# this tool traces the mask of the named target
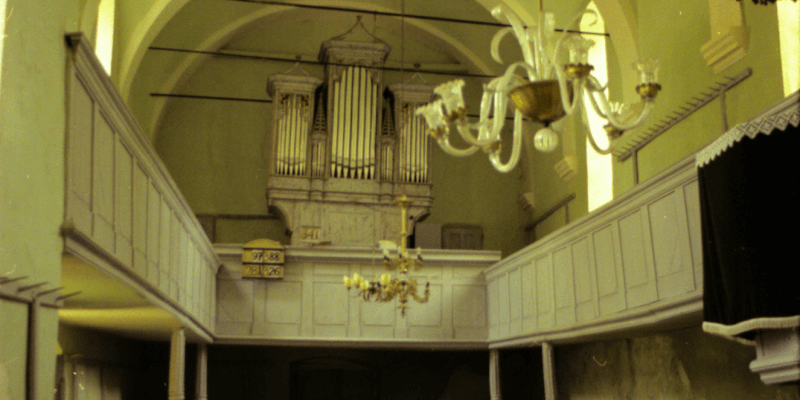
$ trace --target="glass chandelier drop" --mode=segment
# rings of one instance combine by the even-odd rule
[[[426,303],[429,298],[429,282],[425,283],[423,295],[418,294],[418,281],[407,277],[409,270],[418,271],[423,267],[421,249],[417,248],[415,256],[412,258],[406,245],[408,234],[406,221],[408,208],[411,202],[404,194],[397,202],[401,209],[400,242],[399,246],[390,241],[379,241],[383,252],[384,265],[388,271],[397,271],[400,276],[394,277],[388,273],[382,274],[378,280],[366,280],[358,274],[354,274],[352,277],[344,276],[343,281],[348,291],[355,287],[355,295],[366,301],[387,302],[398,299],[401,316],[405,317],[410,297],[420,303]],[[395,254],[390,250],[396,250]]]
[[[578,33],[569,32],[554,40],[555,20],[553,13],[544,11],[539,0],[539,23],[531,27],[525,27],[518,16],[502,4],[494,8],[491,14],[500,21],[507,20],[511,26],[496,32],[491,44],[491,55],[495,61],[502,63],[499,53],[499,42],[509,33],[514,33],[522,50],[523,60],[510,64],[504,74],[493,79],[484,86],[478,123],[471,123],[467,121],[462,91],[465,82],[460,79],[441,84],[434,89],[438,99],[417,109],[417,113],[425,118],[430,133],[446,153],[456,156],[468,156],[480,149],[487,153],[491,163],[499,172],[509,172],[517,164],[520,155],[523,116],[545,126],[534,135],[534,145],[539,151],[548,152],[554,150],[558,143],[557,133],[550,127],[551,123],[578,111],[585,95],[594,112],[608,122],[604,127],[609,139],[609,146],[602,150],[588,131],[590,142],[597,152],[608,155],[612,150],[615,142],[624,132],[640,125],[649,116],[661,87],[657,82],[658,61],[654,60],[633,63],[640,75],[640,82],[636,89],[642,100],[632,104],[609,102],[604,92],[606,88],[591,73],[594,67],[587,62],[589,49],[594,45],[593,41],[585,38]],[[512,150],[506,163],[501,160],[501,132],[504,125],[509,97],[515,105]],[[451,145],[449,137],[451,123],[469,147],[459,149]],[[571,27],[586,13],[598,16],[593,10],[587,10],[572,21]],[[586,110],[581,110],[584,128],[589,126],[586,120]]]

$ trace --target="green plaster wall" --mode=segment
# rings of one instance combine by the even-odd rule
[[[777,386],[767,386],[762,383],[757,375],[749,371],[749,364],[755,357],[755,348],[719,337],[706,334],[698,327],[690,328],[628,339],[555,347],[556,380],[558,387],[558,398],[564,400],[589,398],[596,399],[694,399],[701,400],[710,399],[749,400],[764,399],[787,400],[799,398],[797,385]]]
[[[756,6],[750,2],[741,2],[748,33],[747,56],[718,74],[714,74],[703,58],[699,48],[710,40],[709,10],[706,3],[693,1],[655,2],[642,0],[637,2],[639,31],[639,53],[642,58],[657,57],[661,60],[662,68],[661,78],[663,89],[657,100],[657,107],[646,124],[639,130],[644,130],[680,107],[711,86],[748,68],[753,70],[752,76],[728,92],[725,99],[728,129],[751,118],[782,98],[779,45],[775,7]],[[669,130],[639,151],[639,180],[644,181],[686,156],[700,149],[724,133],[720,100],[715,100]],[[629,160],[615,165],[615,194],[621,193],[633,187],[633,163]]]
[[[728,92],[725,101],[728,129],[751,118],[782,98],[782,92],[777,23],[775,7],[756,6],[750,2],[741,2],[748,34],[747,55],[719,74],[714,74],[699,49],[711,38],[709,9],[707,3],[687,0],[665,2],[645,0],[631,2],[637,12],[639,59],[658,58],[662,66],[659,80],[664,88],[656,100],[656,107],[647,122],[640,127],[627,133],[622,142],[656,124],[688,101],[715,84],[748,68],[754,70],[751,76]],[[638,153],[638,181],[642,182],[703,147],[724,133],[720,100],[714,100],[651,142]],[[562,182],[551,169],[561,157],[563,146],[550,155],[534,154],[532,172],[536,200],[534,219],[568,193],[574,192],[578,198],[569,204],[569,222],[587,213],[585,151],[585,134],[574,117],[568,117],[565,124],[567,132],[573,132],[576,158],[578,162],[577,174],[570,182]],[[633,188],[635,182],[633,160],[629,159],[622,162],[615,161],[613,167],[615,197]],[[620,65],[616,57],[617,51],[609,41],[609,66],[611,99],[621,99],[622,85],[636,85],[636,82],[624,82],[620,71],[631,66]],[[535,238],[541,238],[566,224],[566,210],[561,209],[540,223],[535,230]],[[568,6],[546,2],[545,8],[565,13],[576,12],[575,3]]]
[[[5,29],[2,50],[2,76],[0,80],[0,276],[9,277],[28,276],[29,283],[48,282],[47,288],[59,287],[62,245],[59,229],[63,221],[64,205],[64,161],[66,44],[63,33],[77,29],[79,18],[79,10],[85,2],[68,0],[53,2],[18,0],[6,0],[4,9]],[[25,391],[24,372],[26,346],[18,347],[25,336],[28,307],[0,300],[0,360],[7,371],[0,371],[0,381],[8,377],[9,386],[0,389],[0,397],[7,394],[14,398],[24,398]],[[52,398],[57,320],[55,311],[43,308],[37,321],[39,332],[35,340],[39,350],[37,391],[41,399]]]

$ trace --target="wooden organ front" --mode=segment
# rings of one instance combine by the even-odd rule
[[[371,35],[359,21],[351,30],[321,44],[319,59],[325,66],[324,80],[310,76],[297,64],[287,72],[268,77],[268,90],[273,100],[270,172],[267,188],[268,206],[281,214],[292,236],[292,245],[322,243],[372,245],[383,239],[396,240],[399,229],[396,222],[399,211],[393,201],[404,194],[413,201],[410,215],[419,217],[428,210],[432,202],[429,174],[429,143],[424,122],[413,113],[416,107],[431,100],[433,87],[417,75],[405,82],[385,85],[382,67],[391,49],[387,44]]]

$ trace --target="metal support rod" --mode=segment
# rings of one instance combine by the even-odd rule
[[[525,226],[524,231],[528,232],[532,230],[540,223],[549,217],[558,210],[563,207],[568,207],[568,203],[576,198],[575,192],[564,198],[558,202],[552,207],[543,213],[535,220],[529,224]],[[567,212],[567,219],[568,217],[568,210]]]
[[[721,110],[720,110],[722,126],[722,134],[729,130],[727,118],[726,101],[726,97],[725,90],[721,90],[719,96]]]
[[[636,150],[632,152],[633,177],[634,182],[634,186],[635,185],[639,183],[639,178],[638,157],[638,150]]]
[[[149,93],[153,97],[160,97],[181,98],[196,99],[211,100],[234,101],[268,103],[274,102],[270,99],[257,99],[247,98],[227,97],[215,96],[193,95],[184,94],[164,93]]]
[[[710,93],[701,92],[702,97],[692,96],[693,101],[688,101],[686,107],[681,107],[682,111],[678,112],[674,111],[666,118],[653,125],[648,131],[638,134],[613,151],[614,155],[618,161],[623,161],[630,157],[637,151],[668,130],[713,100],[724,95],[725,92],[752,75],[752,69],[746,68],[745,70],[734,76],[728,78],[727,80],[707,89]],[[724,107],[724,98],[722,102],[724,123],[724,131],[727,131],[727,116]]]
[[[261,61],[270,61],[296,63],[312,65],[342,66],[347,67],[354,66],[353,64],[339,63],[331,63],[333,62],[324,63],[317,61],[310,61],[284,58],[231,53],[212,51],[208,51],[185,49],[151,46],[147,50],[165,51],[186,53],[247,59]],[[429,70],[415,69],[415,72],[422,73],[440,75],[468,77],[481,78],[493,78],[497,75],[475,74]],[[392,71],[399,72],[405,68],[381,66],[383,67],[370,67],[370,70]]]
[[[467,20],[454,18],[419,15],[390,12],[343,7],[326,6],[307,4],[301,4],[277,1],[257,0],[227,0],[231,1],[267,5],[274,5],[288,7],[313,9],[331,11],[335,11],[365,14],[371,14],[375,16],[403,17],[413,19],[436,21],[496,27],[510,27],[510,25],[497,22],[485,21]],[[558,32],[570,32],[593,35],[610,36],[609,33],[586,32],[560,29],[554,29]],[[539,6],[541,11],[541,0]]]

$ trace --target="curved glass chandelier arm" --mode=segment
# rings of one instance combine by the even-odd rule
[[[471,155],[475,153],[481,147],[477,146],[473,146],[463,149],[458,149],[452,146],[449,142],[449,137],[445,135],[437,139],[437,142],[442,149],[444,151],[448,154],[455,156],[462,157]]]
[[[503,16],[509,22],[521,48],[524,62],[531,66],[535,66],[534,54],[527,36],[524,25],[515,13],[503,5],[497,5],[491,12],[495,18],[502,21],[499,16]],[[510,31],[506,29],[501,29],[495,36],[492,41],[492,46],[499,45],[500,40]],[[529,80],[537,80],[536,70],[532,69],[528,71]],[[493,48],[493,54],[498,56],[496,60],[499,58],[499,52]]]
[[[490,52],[493,59],[497,62],[502,64],[503,62],[501,57],[499,53],[499,45],[503,38],[509,33],[513,33],[513,28],[508,27],[500,29],[493,37],[490,46]]]
[[[590,91],[588,96],[593,108],[598,115],[605,119],[614,127],[623,131],[632,129],[638,126],[648,117],[652,110],[655,102],[651,99],[647,99],[643,100],[643,106],[640,114],[630,121],[623,121],[619,120],[613,111],[611,106],[603,92]]]
[[[506,173],[512,170],[518,162],[521,150],[522,124],[522,115],[521,111],[517,110],[515,111],[514,126],[514,132],[511,155],[508,161],[504,164],[500,159],[501,147],[499,146],[492,152],[489,155],[490,161],[496,170],[502,173]]]
[[[607,120],[608,118],[607,113],[610,113],[610,107],[603,110],[596,100],[595,95],[598,91],[592,90],[587,88],[587,94],[591,105],[595,113],[602,118]],[[598,93],[602,95],[602,91]],[[607,101],[605,105],[608,105]]]
[[[585,109],[581,111],[582,122],[583,128],[589,140],[589,142],[594,151],[601,155],[606,155],[611,153],[613,149],[613,142],[609,140],[609,146],[605,149],[601,149],[598,145],[590,128],[590,124],[588,120],[587,114]]]
[[[457,130],[468,144],[481,147],[490,146],[499,141],[501,132],[505,122],[505,116],[508,105],[508,92],[520,85],[520,80],[514,72],[521,67],[531,74],[534,68],[524,62],[515,62],[510,65],[502,76],[494,79],[484,86],[484,92],[482,97],[479,122],[475,124],[468,124],[463,119],[456,123]],[[478,130],[478,136],[474,136],[471,130]],[[491,119],[489,116],[491,111],[494,115]]]

